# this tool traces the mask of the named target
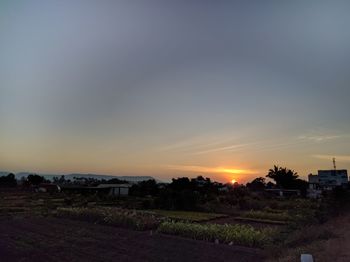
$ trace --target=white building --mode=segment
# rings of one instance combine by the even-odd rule
[[[317,198],[321,196],[323,190],[331,190],[339,186],[343,187],[347,187],[348,183],[348,177],[347,170],[342,169],[344,170],[319,170],[317,175],[312,175],[311,173],[308,177],[309,187],[308,193],[309,197],[313,198]]]
[[[338,186],[347,186],[348,182],[348,177],[347,170],[319,170],[318,172],[318,176],[319,184],[320,186],[326,189],[331,189]]]

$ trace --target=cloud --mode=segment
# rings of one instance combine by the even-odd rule
[[[298,139],[311,141],[314,142],[325,142],[325,141],[337,139],[343,137],[339,135],[301,135],[303,136],[299,136]]]
[[[336,158],[337,161],[344,162],[350,162],[350,155],[313,155],[312,157],[324,160],[326,160],[330,161],[334,158]]]
[[[257,172],[253,170],[243,169],[239,169],[220,167],[215,167],[195,166],[175,165],[170,165],[166,167],[169,169],[181,171],[190,172],[209,173],[214,173],[219,174],[217,173],[236,174],[253,174],[257,173]]]
[[[242,149],[249,145],[251,145],[254,143],[249,143],[245,144],[237,144],[228,146],[213,148],[207,150],[199,151],[193,154],[199,155],[200,154],[204,154],[216,152],[225,151],[236,151],[240,149]]]

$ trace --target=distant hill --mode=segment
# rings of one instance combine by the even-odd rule
[[[44,177],[44,178],[49,180],[53,180],[54,177],[59,177],[63,175],[64,175],[66,180],[67,179],[74,180],[74,178],[86,178],[103,179],[107,180],[116,178],[120,180],[124,180],[129,182],[132,183],[136,183],[147,180],[154,179],[158,182],[161,182],[150,176],[116,176],[97,174],[82,174],[78,173],[66,174],[40,174],[33,172],[20,172],[16,174],[15,173],[16,179],[20,180],[22,177],[26,177],[31,174],[37,174]],[[0,176],[5,176],[9,174],[11,172],[8,172],[0,171]]]

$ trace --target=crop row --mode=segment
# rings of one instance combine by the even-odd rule
[[[162,222],[158,228],[158,232],[186,237],[198,240],[213,241],[218,241],[221,243],[226,243],[230,244],[247,246],[252,247],[262,247],[267,244],[270,243],[273,232],[270,230],[259,230],[255,229],[251,226],[247,225],[241,225],[237,224],[233,225],[204,224],[182,222]]]
[[[153,214],[145,212],[139,212],[132,210],[128,210],[117,208],[100,207],[98,208],[57,208],[57,216],[67,218],[80,220],[97,223],[123,227],[130,228],[138,230],[144,230],[157,228],[161,220],[159,217]]]
[[[181,221],[194,222],[198,222],[205,221],[218,218],[227,217],[227,215],[212,213],[198,212],[190,211],[186,211],[166,210],[153,210],[150,212],[153,212],[158,215],[162,216],[170,220]]]
[[[268,220],[277,221],[287,221],[291,220],[291,218],[287,212],[280,213],[276,213],[260,211],[249,211],[251,212],[244,213],[241,217],[256,219]]]

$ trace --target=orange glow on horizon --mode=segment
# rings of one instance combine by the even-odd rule
[[[233,184],[234,184],[238,182],[234,179],[232,179],[231,182]]]
[[[249,170],[236,169],[222,168],[216,168],[215,171],[217,173],[221,173],[236,174],[240,174],[249,173]]]

